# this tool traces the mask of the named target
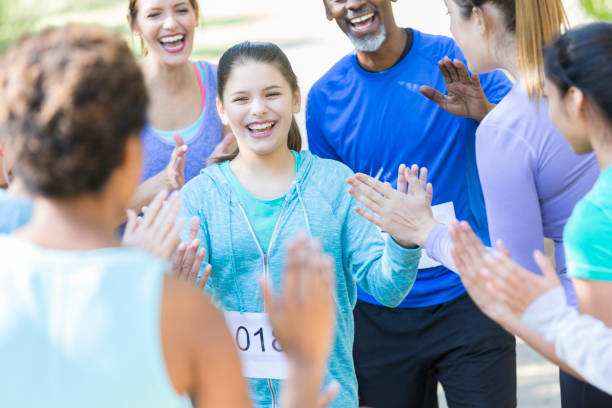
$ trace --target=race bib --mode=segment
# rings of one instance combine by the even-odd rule
[[[280,343],[275,339],[273,331],[266,313],[244,313],[228,311],[223,313],[239,353],[244,377],[249,378],[260,378],[284,380],[287,376],[287,359],[281,348]]]
[[[453,202],[447,202],[438,205],[432,206],[432,210],[434,218],[440,223],[445,225],[450,226],[456,218]],[[423,251],[418,267],[420,269],[436,267],[441,265],[440,263],[431,258],[427,256],[426,251]]]

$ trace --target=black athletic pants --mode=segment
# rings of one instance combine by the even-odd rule
[[[612,395],[606,393],[595,387],[576,378],[565,372],[560,370],[559,376],[561,392],[561,404],[563,408],[608,408],[612,407]]]
[[[484,408],[504,408],[516,406],[516,361],[515,338],[481,312],[468,296],[464,295],[445,303],[424,308],[388,308],[359,301],[354,311],[355,325],[354,357],[359,388],[360,405],[376,408],[424,408],[437,407],[437,381],[442,384],[449,407]]]

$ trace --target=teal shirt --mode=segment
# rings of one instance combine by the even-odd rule
[[[571,216],[566,225],[564,233],[568,275],[576,278],[608,281],[612,281],[612,167],[608,167],[602,173],[592,189],[582,200],[577,203]]]
[[[269,244],[281,210],[286,197],[286,194],[278,198],[270,200],[259,199],[247,191],[236,178],[230,168],[228,160],[220,164],[220,170],[230,184],[233,190],[237,195],[241,205],[245,211],[248,219],[256,236],[263,253],[267,253]],[[297,174],[300,162],[300,155],[296,152],[292,151],[295,159],[295,173]]]
[[[176,393],[167,372],[162,348],[160,324],[163,277],[170,265],[137,249],[119,247],[85,251],[69,251],[42,248],[11,236],[0,235],[0,371],[0,407],[60,407],[64,408],[147,407],[185,407],[187,401]]]
[[[325,379],[327,385],[332,378],[340,383],[339,396],[331,403],[330,408],[354,408],[358,406],[357,383],[352,355],[354,333],[353,310],[357,297],[356,282],[380,302],[394,308],[405,298],[415,281],[421,250],[403,248],[390,238],[385,238],[376,227],[355,212],[356,200],[348,194],[347,178],[353,175],[349,168],[340,162],[318,158],[307,151],[301,151],[299,169],[285,199],[285,203],[277,217],[278,226],[269,243],[267,254],[263,255],[240,205],[239,197],[218,165],[208,167],[181,189],[182,208],[179,217],[199,216],[200,222],[198,237],[206,251],[205,262],[212,264],[212,271],[205,289],[221,310],[245,312],[264,312],[263,300],[259,280],[265,275],[274,289],[282,288],[287,242],[304,230],[320,240],[323,251],[333,257],[336,274],[336,290],[334,295],[338,311],[335,340]],[[256,407],[277,407],[281,384],[279,380],[249,379],[251,396]],[[181,233],[183,239],[190,234],[187,226]]]

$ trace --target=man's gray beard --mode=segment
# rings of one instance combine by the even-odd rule
[[[382,45],[386,39],[386,31],[385,27],[381,25],[381,29],[378,33],[374,35],[370,35],[365,38],[357,38],[349,33],[349,38],[352,42],[356,50],[363,52],[374,52],[378,50]]]

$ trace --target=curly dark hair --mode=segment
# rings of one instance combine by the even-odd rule
[[[14,170],[23,181],[30,192],[54,198],[64,198],[83,193],[94,193],[100,190],[116,167],[123,161],[127,138],[136,136],[145,123],[146,107],[148,99],[143,77],[140,69],[124,40],[99,28],[72,24],[59,28],[49,28],[35,35],[24,37],[9,50],[0,62],[0,134],[10,138],[19,149],[19,157]]]

